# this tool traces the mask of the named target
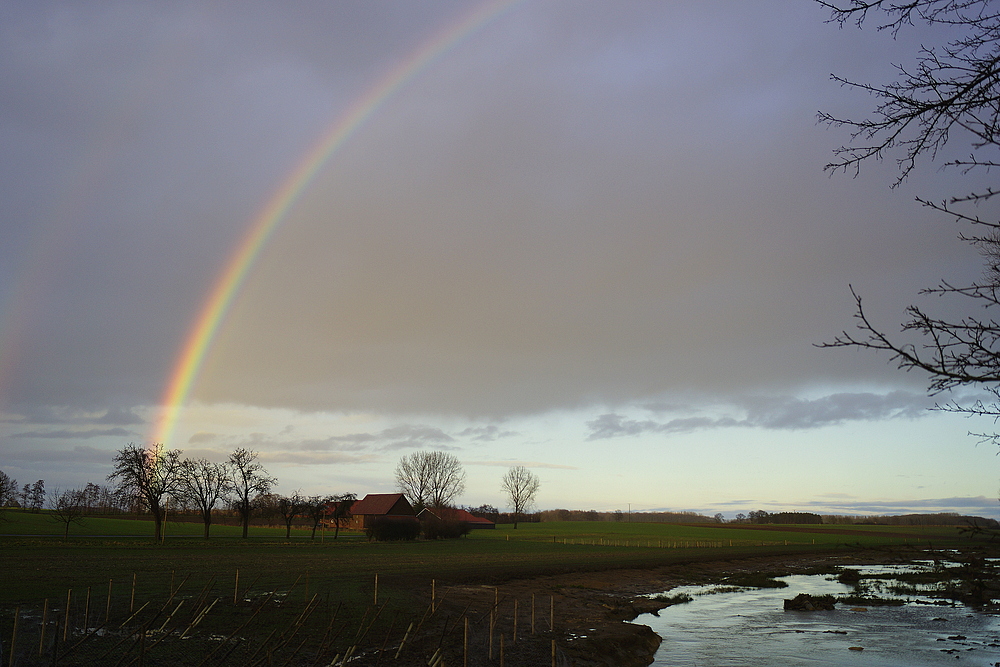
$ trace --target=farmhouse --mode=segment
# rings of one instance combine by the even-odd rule
[[[416,513],[403,494],[395,493],[393,494],[368,494],[363,498],[354,502],[351,508],[351,517],[344,527],[360,530],[367,528],[375,519],[382,518],[404,521],[416,521]]]
[[[495,523],[485,518],[478,517],[463,509],[445,507],[440,508],[425,508],[416,516],[422,521],[427,520],[432,518],[443,521],[456,521],[464,524],[471,529],[495,529]]]

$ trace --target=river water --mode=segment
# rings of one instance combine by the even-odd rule
[[[801,593],[843,595],[854,590],[827,575],[796,575],[779,578],[789,584],[787,588],[711,593],[712,587],[681,587],[670,590],[667,595],[686,593],[694,597],[691,602],[673,605],[660,611],[658,616],[645,614],[633,621],[650,626],[663,640],[652,665],[673,667],[828,666],[905,667],[946,665],[1000,667],[1000,617],[977,612],[965,606],[944,606],[911,595],[904,606],[856,606],[838,603],[835,610],[807,612],[783,611],[783,600]]]

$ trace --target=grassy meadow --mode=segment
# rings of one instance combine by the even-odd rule
[[[555,522],[500,525],[494,530],[479,530],[457,540],[376,543],[353,531],[342,531],[336,541],[330,531],[318,531],[313,540],[308,529],[297,527],[286,541],[284,528],[250,526],[250,539],[242,540],[238,526],[213,525],[211,539],[203,539],[201,523],[167,521],[164,544],[153,544],[151,521],[117,518],[91,518],[71,527],[69,540],[62,537],[64,528],[44,513],[7,512],[0,526],[0,570],[6,573],[0,592],[0,604],[16,604],[65,594],[66,589],[107,588],[109,580],[130,583],[135,573],[139,591],[153,593],[186,576],[203,586],[210,577],[232,589],[238,569],[245,585],[255,579],[266,588],[308,579],[310,588],[348,597],[371,586],[377,573],[389,589],[397,582],[410,589],[414,578],[488,582],[552,572],[651,566],[690,559],[723,558],[921,543],[939,544],[961,539],[955,527],[911,526],[768,526],[766,530],[715,524],[676,524],[612,522]]]
[[[243,540],[239,526],[214,525],[211,539],[203,539],[201,523],[168,520],[162,545],[152,542],[152,522],[133,518],[87,518],[82,525],[71,525],[69,539],[63,537],[64,528],[45,513],[6,512],[0,532],[0,637],[12,637],[15,615],[20,619],[19,660],[44,660],[59,650],[53,634],[42,634],[67,609],[75,629],[62,640],[80,642],[62,648],[68,664],[94,664],[157,655],[168,664],[186,664],[181,656],[196,655],[216,665],[217,637],[240,631],[239,638],[225,642],[235,664],[269,664],[273,652],[289,651],[290,642],[307,646],[311,655],[331,657],[374,636],[399,642],[407,623],[422,624],[433,589],[439,598],[465,590],[502,590],[506,581],[548,574],[635,568],[718,559],[734,560],[756,556],[790,555],[911,544],[952,545],[964,541],[954,527],[799,526],[735,527],[731,525],[588,522],[522,523],[473,532],[464,539],[373,543],[357,532],[342,531],[336,541],[329,530],[310,539],[310,529],[296,528],[286,540],[284,528],[251,526],[249,539]],[[432,630],[454,642],[455,625],[445,617]],[[197,625],[198,643],[174,641]],[[421,639],[432,644],[442,641],[437,635]],[[105,626],[115,633],[100,634]]]

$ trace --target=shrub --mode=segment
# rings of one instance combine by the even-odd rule
[[[443,520],[432,518],[422,522],[422,528],[423,534],[426,539],[449,539],[461,537],[469,533],[470,529],[466,522],[453,520]]]
[[[384,517],[377,517],[364,529],[369,540],[382,541],[389,541],[412,540],[416,539],[420,532],[420,524],[414,520],[391,519]]]

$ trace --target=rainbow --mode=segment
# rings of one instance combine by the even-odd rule
[[[242,238],[205,300],[178,356],[161,401],[162,409],[151,433],[151,442],[169,446],[179,417],[217,331],[256,260],[291,208],[327,162],[357,131],[376,110],[421,71],[465,39],[523,0],[491,0],[474,9],[427,40],[407,57],[404,61],[369,88],[344,113],[339,116],[267,201],[263,209],[254,219],[247,234]]]

